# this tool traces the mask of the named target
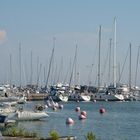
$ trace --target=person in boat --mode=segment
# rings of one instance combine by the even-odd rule
[[[5,97],[8,97],[8,95],[5,91]]]

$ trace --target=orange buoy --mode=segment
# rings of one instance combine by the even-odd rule
[[[76,107],[75,111],[78,112],[80,112],[80,107]]]
[[[86,117],[87,116],[87,112],[85,111],[81,111],[81,115],[84,115]]]
[[[67,118],[66,120],[66,124],[74,124],[74,120],[71,118]]]
[[[81,114],[80,113],[79,118],[80,120],[85,119],[86,119],[86,116]]]
[[[107,111],[103,108],[100,108],[99,112],[102,114],[106,112]]]

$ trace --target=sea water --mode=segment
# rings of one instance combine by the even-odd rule
[[[103,140],[140,140],[140,102],[135,101],[131,101],[132,102],[79,102],[75,102],[59,103],[64,105],[64,108],[62,110],[58,110],[54,111],[51,109],[47,109],[45,110],[49,112],[49,117],[40,121],[28,121],[18,122],[17,125],[25,128],[28,130],[37,132],[41,137],[45,137],[49,136],[49,132],[52,130],[56,130],[59,134],[61,136],[68,136],[72,135],[77,137],[77,140],[86,140],[86,136],[88,132],[92,132],[98,139]],[[76,107],[80,107],[81,111],[83,111],[83,110],[87,112],[87,118],[84,120],[79,120],[80,111],[79,113],[75,111]],[[43,102],[39,102],[33,101],[35,102],[29,102],[23,106],[27,109],[32,109],[35,105],[39,103],[43,104]],[[72,125],[68,125],[66,124],[66,120],[69,116],[71,118],[76,122]],[[104,109],[105,107],[106,112],[102,114],[99,113],[99,109],[103,107]]]

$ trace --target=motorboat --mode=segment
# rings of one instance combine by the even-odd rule
[[[49,115],[45,112],[35,111],[37,112],[33,111],[16,111],[15,118],[15,120],[20,121],[25,121],[34,120],[38,120],[48,117]]]

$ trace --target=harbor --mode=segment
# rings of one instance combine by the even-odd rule
[[[140,115],[139,110],[139,106],[140,102],[135,101],[131,102],[77,102],[73,102],[63,103],[63,107],[64,106],[62,110],[58,110],[46,109],[46,110],[48,114],[50,116],[40,121],[19,121],[15,124],[18,126],[24,127],[25,128],[29,131],[34,131],[34,130],[44,137],[48,137],[49,132],[52,130],[56,130],[59,134],[61,136],[76,136],[77,140],[85,140],[85,135],[86,137],[87,133],[92,131],[96,136],[97,138],[105,140],[109,140],[113,139],[115,140],[122,139],[126,139],[131,140],[132,136],[134,140],[138,140],[140,136],[138,132],[139,128],[140,121],[139,119]],[[80,111],[79,113],[75,111],[76,107],[80,107],[81,111],[84,110],[87,112],[87,118],[82,120],[79,120]],[[27,102],[24,106],[25,110],[26,108],[30,109],[33,108],[35,104],[41,104],[44,102],[40,101],[30,101],[32,102]],[[71,125],[67,125],[66,122],[66,118],[67,118],[70,117],[75,121],[75,123]],[[102,107],[103,107],[105,108],[106,112],[102,114],[99,113],[99,109]]]
[[[140,2],[129,1],[125,2],[120,0],[116,1],[77,1],[73,0],[69,1],[62,0],[56,1],[31,1],[27,0],[21,1],[16,0],[12,1],[5,0],[0,2],[0,94],[0,140],[51,140],[140,140],[140,73],[140,43],[139,38],[140,34],[139,25],[140,21],[139,16],[140,10],[139,6]]]

